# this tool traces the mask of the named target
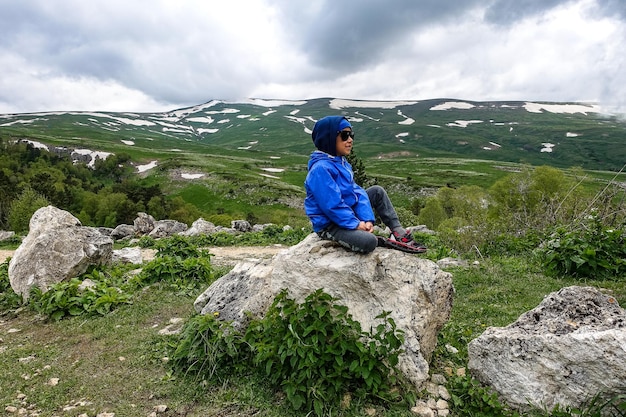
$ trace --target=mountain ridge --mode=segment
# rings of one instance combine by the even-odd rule
[[[57,146],[82,147],[108,152],[125,150],[140,157],[151,153],[200,152],[219,149],[233,153],[250,153],[267,152],[306,155],[312,150],[310,134],[316,120],[328,114],[343,114],[351,120],[357,135],[355,149],[361,158],[378,159],[382,154],[416,157],[440,157],[469,158],[538,165],[550,165],[563,168],[577,166],[585,169],[619,171],[626,161],[626,123],[614,115],[604,114],[599,106],[593,103],[514,101],[475,101],[447,98],[393,101],[344,99],[327,97],[304,100],[274,100],[254,98],[234,101],[212,100],[198,105],[156,113],[88,111],[66,111],[8,114],[0,115],[0,138],[28,138]]]

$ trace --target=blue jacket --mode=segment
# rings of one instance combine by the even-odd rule
[[[308,173],[305,181],[306,197],[304,203],[305,211],[311,222],[315,233],[333,223],[344,229],[356,229],[361,221],[366,221],[374,222],[375,218],[369,199],[365,190],[354,182],[353,169],[344,156],[335,156],[325,152],[334,150],[339,123],[344,118],[336,115],[319,120],[313,132],[313,139],[318,149],[311,154],[308,164]]]

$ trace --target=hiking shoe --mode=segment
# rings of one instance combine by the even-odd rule
[[[393,231],[386,244],[390,247],[411,253],[423,253],[427,251],[427,248],[421,243],[416,242],[413,238],[412,234],[408,230],[402,235]]]

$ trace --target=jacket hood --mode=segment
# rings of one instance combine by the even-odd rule
[[[343,121],[349,125],[349,123],[344,116],[326,116],[315,123],[312,133],[312,139],[317,149],[331,155],[336,156],[336,142],[337,134]]]

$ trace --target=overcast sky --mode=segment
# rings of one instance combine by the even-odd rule
[[[608,111],[626,112],[626,0],[151,0],[0,0],[0,113],[14,113],[67,110],[149,112],[170,110],[203,103],[213,99],[230,100],[253,98],[298,100],[325,97],[373,100],[417,100],[444,98],[481,101],[504,100],[597,102]]]

